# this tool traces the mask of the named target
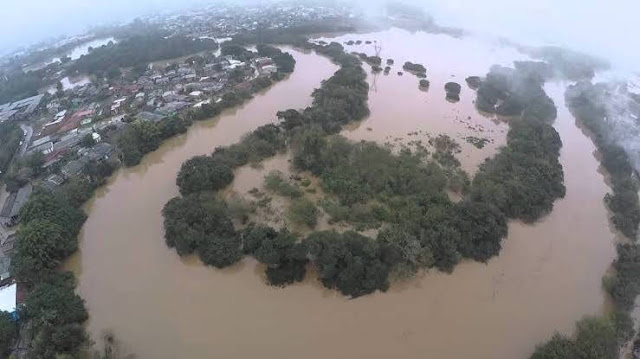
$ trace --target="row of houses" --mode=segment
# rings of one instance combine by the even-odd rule
[[[30,115],[35,111],[42,101],[44,94],[34,96],[17,101],[3,104],[0,105],[0,122],[8,121],[13,120],[19,120],[24,118]]]
[[[33,190],[33,186],[29,183],[17,190],[17,192],[10,193],[5,201],[0,212],[0,224],[6,227],[11,227],[17,223],[17,217],[20,210],[27,201],[29,197]]]

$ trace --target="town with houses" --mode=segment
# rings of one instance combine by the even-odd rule
[[[75,62],[61,55],[53,61],[41,61],[22,63],[22,72],[38,71],[44,74],[41,80],[44,85],[35,95],[0,104],[0,123],[17,123],[23,131],[23,137],[7,172],[12,171],[18,185],[5,186],[0,196],[0,310],[13,312],[20,301],[20,289],[13,280],[9,268],[21,209],[36,188],[52,191],[69,181],[85,175],[84,171],[87,164],[98,161],[121,162],[121,155],[116,142],[117,135],[127,124],[135,121],[158,122],[189,110],[221,101],[224,93],[246,87],[251,80],[270,76],[278,71],[273,59],[265,56],[256,56],[248,60],[230,55],[222,55],[219,47],[214,50],[206,51],[188,56],[149,63],[141,72],[123,68],[120,76],[110,78],[80,73],[68,73],[67,68]],[[175,35],[216,41],[219,46],[236,34],[261,28],[272,29],[287,28],[317,20],[350,17],[348,10],[342,9],[295,5],[259,6],[252,8],[226,7],[216,6],[186,14],[147,18],[146,23]],[[55,45],[67,48],[96,40],[106,29],[91,34],[58,41]],[[0,67],[29,57],[29,51],[22,51],[0,59]],[[39,158],[41,170],[36,173],[22,166],[32,158]],[[119,40],[106,35],[110,45]],[[31,51],[43,51],[43,46]]]

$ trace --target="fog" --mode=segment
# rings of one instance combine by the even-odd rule
[[[633,45],[633,29],[637,15],[640,11],[640,2],[635,0],[566,0],[562,1],[552,0],[519,1],[509,0],[405,0],[410,4],[422,7],[441,25],[459,27],[483,34],[501,36],[528,45],[538,45],[549,44],[565,46],[606,58],[619,68],[636,71],[640,70],[640,47]],[[221,1],[203,0],[57,0],[5,0],[2,5],[3,19],[0,23],[0,50],[12,49],[54,36],[79,34],[93,25],[123,21],[160,11],[172,11],[204,4],[215,4]],[[360,4],[372,13],[383,9],[384,0],[361,0]]]
[[[173,11],[208,2],[204,0],[182,0],[176,1],[166,0],[25,0],[2,0],[2,15],[3,19],[0,23],[0,53],[13,50],[20,47],[28,46],[46,39],[63,35],[76,35],[82,33],[92,26],[115,23],[162,11]]]

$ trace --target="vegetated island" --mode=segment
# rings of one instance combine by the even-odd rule
[[[497,155],[483,163],[472,182],[463,183],[464,200],[454,204],[445,193],[456,179],[455,142],[441,136],[433,143],[437,153],[429,161],[421,154],[405,150],[397,154],[372,142],[353,143],[337,134],[344,124],[362,119],[368,114],[368,84],[359,59],[344,52],[341,45],[333,43],[325,46],[313,45],[316,52],[327,56],[340,65],[340,69],[312,93],[313,105],[301,111],[291,109],[278,113],[280,124],[262,126],[235,145],[216,149],[211,156],[194,158],[184,163],[177,180],[182,196],[170,200],[163,211],[166,242],[181,255],[196,253],[205,262],[220,268],[236,262],[244,255],[251,255],[267,266],[267,280],[274,285],[284,285],[303,279],[309,262],[317,268],[320,280],[327,287],[353,297],[387,289],[391,280],[409,277],[421,269],[434,267],[449,273],[463,257],[485,262],[500,252],[502,239],[507,235],[507,220],[512,218],[532,222],[549,212],[555,200],[565,195],[562,167],[558,161],[561,140],[551,124],[556,116],[556,107],[543,91],[542,80],[512,69],[507,84],[519,83],[530,97],[521,96],[527,109],[511,121],[507,144]],[[358,229],[378,228],[376,239],[354,232],[316,231],[301,239],[286,229],[276,230],[260,223],[248,223],[236,229],[233,224],[234,214],[216,192],[232,182],[233,169],[251,162],[258,162],[286,150],[291,150],[295,169],[310,172],[321,180],[323,191],[334,199],[321,204],[332,220],[342,221]],[[486,83],[506,78],[492,73]],[[516,88],[509,86],[505,90],[517,92]],[[194,165],[195,161],[207,164]]]

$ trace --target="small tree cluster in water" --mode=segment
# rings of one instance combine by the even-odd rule
[[[388,289],[390,279],[410,276],[421,269],[435,267],[450,272],[463,257],[485,262],[500,252],[502,239],[507,235],[507,218],[516,218],[533,221],[551,210],[554,200],[564,195],[563,172],[558,160],[561,141],[551,125],[557,110],[541,88],[542,81],[515,70],[508,70],[509,77],[488,75],[484,83],[493,86],[493,78],[499,79],[505,93],[520,93],[518,99],[527,110],[512,122],[506,147],[482,165],[479,173],[467,189],[465,198],[459,203],[452,203],[445,192],[451,183],[450,171],[460,165],[453,155],[456,144],[446,138],[436,138],[434,161],[426,161],[423,155],[405,150],[397,154],[372,142],[353,143],[335,134],[347,123],[360,120],[368,114],[368,87],[365,74],[357,57],[345,53],[341,45],[333,43],[326,46],[314,45],[316,52],[326,55],[340,65],[340,69],[312,93],[313,104],[302,111],[290,110],[278,112],[279,125],[267,125],[259,128],[237,144],[215,151],[205,166],[193,166],[187,160],[178,177],[181,194],[190,193],[185,197],[172,199],[164,209],[166,240],[180,255],[197,252],[204,262],[218,266],[239,260],[242,253],[252,255],[268,266],[267,277],[272,284],[282,285],[303,279],[308,260],[317,268],[322,284],[351,297]],[[293,165],[298,170],[308,170],[321,179],[323,190],[337,200],[324,200],[322,206],[332,217],[332,221],[343,220],[359,228],[380,228],[376,240],[351,231],[341,233],[330,231],[314,232],[301,240],[284,229],[279,231],[260,224],[252,224],[240,231],[234,230],[230,214],[223,202],[211,193],[230,181],[228,174],[230,169],[267,158],[289,147],[293,154]],[[292,198],[304,199],[281,182],[267,178],[273,190],[291,193]],[[225,173],[223,182],[213,178],[218,172]],[[548,101],[537,102],[541,93]],[[213,165],[229,168],[212,170]],[[207,183],[206,189],[196,182]]]
[[[404,63],[403,68],[405,70],[411,72],[415,74],[426,74],[426,69],[423,65],[418,63],[413,63],[408,61]]]

